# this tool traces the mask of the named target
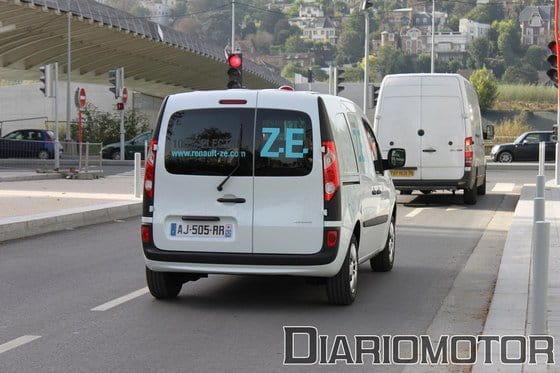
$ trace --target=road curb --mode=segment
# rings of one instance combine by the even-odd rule
[[[487,169],[490,170],[538,170],[538,163],[505,163],[487,162]],[[545,163],[545,170],[554,170],[555,168],[554,163]]]
[[[65,176],[60,173],[39,173],[34,175],[33,175],[5,176],[0,176],[0,182],[13,182],[22,181],[43,180],[60,179]]]
[[[96,224],[112,221],[118,219],[124,219],[141,215],[142,207],[142,201],[130,201],[116,202],[91,206],[61,210],[55,212],[4,218],[0,219],[0,242],[28,237],[36,235]]]

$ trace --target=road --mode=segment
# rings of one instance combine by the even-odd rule
[[[178,300],[165,302],[157,301],[142,290],[145,286],[143,261],[139,247],[139,219],[114,222],[0,244],[0,296],[2,307],[0,319],[0,372],[172,371],[198,372],[284,371],[282,326],[287,325],[315,325],[319,332],[333,337],[337,334],[424,334],[497,210],[504,209],[505,196],[517,193],[523,182],[532,182],[534,171],[501,171],[488,174],[488,194],[474,207],[462,206],[460,195],[399,196],[396,265],[390,273],[372,273],[367,263],[360,267],[358,300],[350,307],[328,306],[323,286],[306,283],[304,279],[255,276],[214,276],[184,285]],[[345,371],[345,366],[330,367],[328,371]],[[483,318],[486,310],[482,306],[476,317]],[[128,295],[126,299],[104,306],[108,302]],[[13,348],[4,352],[1,347],[7,343]],[[502,245],[495,245],[496,255],[500,255]],[[376,367],[375,371],[387,371],[386,367]],[[300,371],[302,367],[293,367],[288,371]],[[319,370],[317,366],[305,370]]]

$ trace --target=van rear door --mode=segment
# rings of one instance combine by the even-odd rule
[[[419,137],[421,141],[421,154],[422,180],[456,180],[462,178],[464,173],[464,156],[465,126],[466,120],[463,110],[463,102],[458,78],[437,76],[435,77],[422,77],[421,126],[424,135]]]
[[[254,215],[253,250],[254,254],[310,254],[318,252],[322,248],[323,232],[323,175],[317,98],[307,94],[285,91],[260,91],[258,98],[255,139]]]
[[[155,245],[161,250],[252,253],[253,189],[253,151],[255,111],[257,92],[233,90],[229,92],[190,93],[169,97],[158,142],[154,188],[153,236]],[[230,173],[231,177],[223,186],[223,190],[219,191],[218,187]]]
[[[404,79],[400,77],[389,77],[382,88],[380,102],[375,122],[375,131],[385,159],[390,148],[404,148],[406,152],[406,160],[405,169],[392,170],[393,179],[419,180],[422,176],[421,159],[421,137],[417,134],[420,127],[420,87],[421,81],[419,77],[408,77]]]

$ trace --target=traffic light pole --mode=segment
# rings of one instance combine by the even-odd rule
[[[124,124],[125,116],[124,107],[123,110],[120,110],[120,160],[125,160],[125,129]]]
[[[560,11],[558,8],[560,5],[560,0],[554,0],[554,37],[556,40],[556,48],[558,48],[558,44],[560,37],[560,33],[558,29],[558,15]],[[556,143],[556,164],[554,177],[557,186],[560,185],[560,143],[557,138]],[[560,127],[560,84],[558,84],[557,104],[556,111],[556,125]],[[560,71],[560,59],[556,57],[556,63],[557,71]],[[556,55],[558,56],[558,51],[556,51]]]
[[[71,141],[71,24],[72,14],[69,10],[67,13],[67,75],[66,89],[67,91],[66,114],[66,141]]]

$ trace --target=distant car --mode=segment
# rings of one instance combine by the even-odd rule
[[[30,158],[49,159],[54,158],[54,132],[48,130],[32,129],[24,129],[14,131],[0,138],[0,157],[5,158]]]
[[[538,161],[539,153],[539,143],[544,140],[545,144],[545,160],[550,161],[555,160],[555,143],[552,139],[552,131],[533,131],[529,132],[526,132],[521,135],[512,143],[508,143],[498,144],[493,147],[491,151],[491,157],[493,161],[498,162],[507,163],[515,161]]]
[[[134,153],[137,152],[141,153],[142,160],[144,159],[145,141],[150,141],[152,136],[151,132],[145,132],[132,139],[125,142],[125,159],[134,159]],[[103,147],[102,154],[103,158],[109,159],[120,160],[120,143],[113,143],[107,145]]]

